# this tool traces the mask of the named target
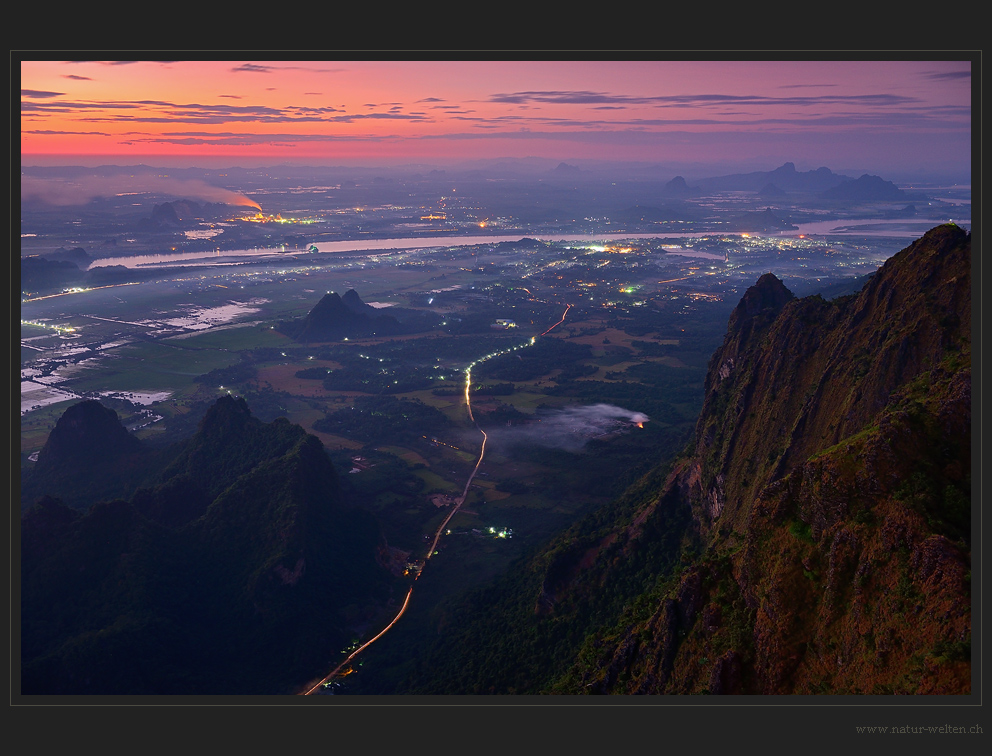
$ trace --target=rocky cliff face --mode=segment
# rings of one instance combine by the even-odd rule
[[[970,692],[971,285],[970,235],[954,225],[935,228],[887,262],[858,294],[828,302],[818,297],[795,299],[775,277],[767,274],[748,290],[730,319],[725,342],[712,358],[694,444],[656,495],[649,498],[631,524],[609,535],[613,548],[643,549],[651,521],[676,508],[692,510],[691,538],[698,552],[671,584],[651,615],[594,642],[559,687],[564,692],[652,693],[875,693],[953,694]],[[610,567],[601,564],[601,584],[608,584]]]

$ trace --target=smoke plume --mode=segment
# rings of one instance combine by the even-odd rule
[[[509,427],[487,427],[483,424],[492,444],[504,449],[520,446],[535,445],[572,451],[579,451],[592,439],[641,427],[649,420],[648,415],[607,404],[596,404],[551,411],[540,411],[535,414],[533,421],[527,424]]]
[[[249,206],[261,209],[258,203],[240,193],[221,187],[214,186],[198,179],[177,179],[151,174],[136,173],[132,175],[75,177],[71,179],[50,177],[21,176],[21,197],[24,202],[38,202],[61,206],[84,205],[96,198],[130,194],[138,195],[142,194],[165,195],[178,198],[240,206]]]

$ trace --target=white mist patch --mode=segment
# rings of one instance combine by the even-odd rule
[[[97,392],[102,397],[124,399],[134,404],[139,404],[145,406],[150,405],[157,401],[164,401],[170,397],[174,393],[170,391],[148,392],[110,391]]]
[[[209,229],[205,229],[187,230],[183,232],[187,239],[209,239],[222,234],[224,230],[219,228],[213,228]]]
[[[47,385],[39,381],[21,380],[21,393],[20,414],[23,415],[30,411],[61,402],[82,398],[80,395]]]
[[[219,307],[191,309],[184,317],[160,320],[160,323],[185,330],[197,331],[212,328],[230,321],[239,316],[260,311],[258,307],[251,306],[265,302],[268,300],[251,300],[247,303],[233,302]]]
[[[532,422],[518,426],[485,428],[492,442],[499,446],[507,447],[527,445],[535,445],[572,451],[581,450],[589,440],[626,432],[643,426],[650,419],[647,415],[620,407],[603,403],[592,405],[570,407],[552,411],[540,411],[535,414]]]

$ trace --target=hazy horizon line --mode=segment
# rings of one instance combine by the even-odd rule
[[[836,174],[857,177],[866,173],[880,176],[889,180],[917,180],[928,177],[952,178],[959,183],[965,180],[970,183],[972,168],[951,167],[941,171],[918,167],[914,169],[893,167],[881,168],[824,165],[792,158],[785,160],[763,157],[746,158],[736,161],[718,160],[707,162],[690,161],[680,162],[645,161],[591,158],[552,158],[540,156],[500,156],[487,158],[422,160],[344,158],[336,160],[324,157],[290,159],[274,156],[253,156],[240,159],[216,156],[177,156],[151,153],[124,157],[120,155],[21,154],[21,168],[60,168],[143,167],[155,169],[190,170],[256,169],[263,168],[307,168],[329,170],[368,171],[387,171],[473,170],[503,168],[527,169],[545,174],[562,164],[600,174],[609,170],[658,174],[657,179],[688,174],[697,179],[740,173],[771,171],[791,162],[799,173],[826,167]]]

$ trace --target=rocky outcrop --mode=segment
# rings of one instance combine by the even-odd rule
[[[68,464],[83,465],[99,458],[113,457],[137,451],[141,443],[121,425],[117,413],[96,400],[85,400],[69,407],[59,419],[39,453],[36,469],[44,473],[50,469]]]
[[[140,441],[128,432],[121,423],[116,412],[95,400],[84,400],[69,407],[59,419],[39,453],[36,464],[22,473],[21,488],[21,510],[47,494],[59,499],[70,506],[84,508],[101,498],[115,498],[133,490],[133,480],[140,478],[148,460]]]
[[[343,297],[334,292],[325,294],[303,319],[280,324],[280,330],[298,341],[333,341],[341,339],[375,335],[380,336],[402,333],[402,327],[397,319],[390,315],[378,313],[376,309],[364,303],[356,292],[351,290]]]
[[[797,299],[772,275],[763,276],[748,290],[731,316],[725,341],[711,359],[695,440],[666,483],[635,520],[648,523],[667,508],[689,508],[699,549],[648,619],[636,622],[597,648],[597,665],[577,666],[571,676],[573,692],[634,693],[760,693],[962,694],[970,692],[970,460],[970,314],[971,310],[970,235],[954,225],[935,228],[887,262],[857,294],[829,302],[817,297]],[[631,525],[617,531],[617,543],[644,541]],[[609,567],[600,565],[602,582],[609,582]]]

